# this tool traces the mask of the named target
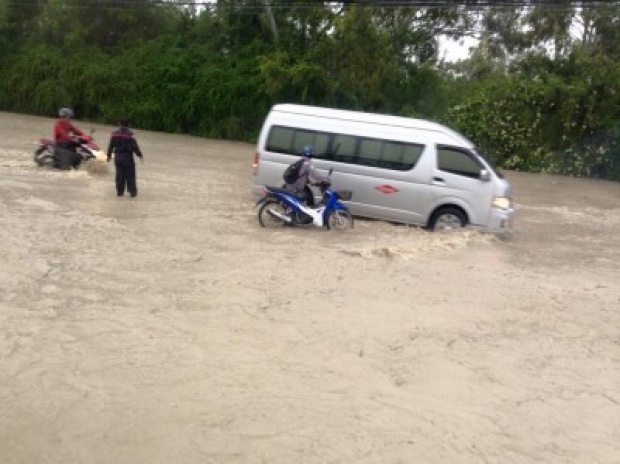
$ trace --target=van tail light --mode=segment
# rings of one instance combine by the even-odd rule
[[[253,167],[253,174],[255,177],[258,173],[259,161],[259,153],[257,152],[255,152],[253,160],[252,169]]]

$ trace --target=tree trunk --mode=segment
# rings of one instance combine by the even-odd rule
[[[582,41],[582,45],[584,49],[591,44],[592,40],[593,25],[593,21],[591,13],[584,8],[583,7],[581,12],[583,24]]]
[[[278,45],[279,41],[279,35],[277,27],[271,6],[270,0],[261,0],[264,7],[268,22],[272,33],[273,39],[275,44]]]

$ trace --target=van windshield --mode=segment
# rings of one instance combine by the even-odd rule
[[[504,176],[502,172],[498,169],[494,163],[489,157],[478,151],[474,149],[473,152],[482,158],[483,158],[493,171],[499,178],[504,179]]]

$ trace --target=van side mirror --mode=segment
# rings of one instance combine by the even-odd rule
[[[491,180],[491,176],[488,170],[484,169],[483,168],[480,172],[479,177],[480,180],[485,182],[489,182]]]

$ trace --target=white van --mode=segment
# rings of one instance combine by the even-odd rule
[[[305,145],[312,145],[316,148],[315,167],[326,171],[333,167],[332,183],[338,190],[351,190],[353,194],[351,201],[347,203],[352,213],[358,216],[424,226],[434,229],[451,229],[469,225],[489,232],[502,233],[510,229],[514,213],[509,182],[482,155],[477,153],[473,143],[460,134],[442,125],[424,120],[290,104],[280,104],[272,108],[263,125],[254,159],[254,194],[260,196],[264,185],[281,186],[284,169],[296,160]]]

